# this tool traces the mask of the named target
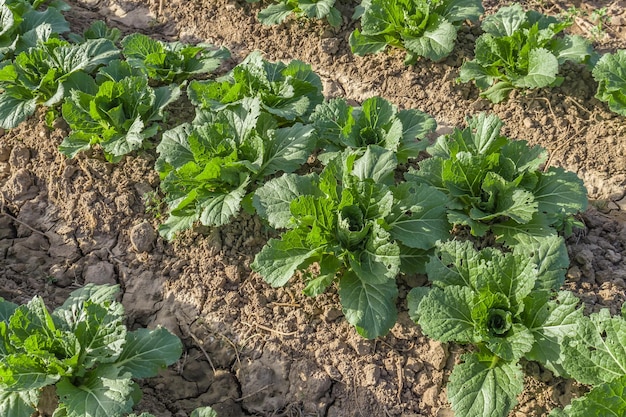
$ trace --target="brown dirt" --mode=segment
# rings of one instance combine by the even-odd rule
[[[409,319],[403,297],[410,288],[425,283],[425,276],[402,277],[398,323],[386,337],[371,341],[361,339],[343,318],[335,291],[311,300],[303,295],[300,282],[279,290],[270,287],[248,266],[271,232],[256,218],[244,214],[222,229],[197,229],[168,244],[155,234],[160,212],[149,196],[159,189],[158,175],[153,171],[154,151],[128,157],[116,165],[107,164],[97,151],[68,161],[56,149],[67,132],[62,127],[47,129],[40,113],[19,127],[0,136],[0,296],[21,303],[40,293],[52,306],[60,304],[74,288],[87,282],[120,283],[130,327],[164,325],[183,339],[187,350],[179,363],[156,378],[143,382],[144,398],[138,408],[160,417],[185,416],[198,406],[211,405],[222,416],[404,416],[453,416],[446,402],[445,383],[463,348],[427,340]],[[471,57],[478,28],[462,28],[460,42],[452,56],[439,64],[424,60],[409,68],[402,65],[403,54],[396,51],[362,58],[350,54],[347,39],[355,23],[346,18],[340,30],[330,29],[322,23],[291,20],[278,27],[262,27],[254,17],[261,6],[237,1],[142,1],[74,0],[67,16],[76,32],[98,18],[129,33],[137,30],[165,40],[204,41],[228,47],[234,55],[230,67],[254,50],[261,50],[269,60],[302,59],[324,78],[326,96],[343,96],[357,102],[374,95],[384,96],[402,108],[416,107],[433,115],[441,126],[462,126],[464,117],[482,110],[493,111],[506,122],[506,135],[543,145],[550,151],[550,163],[576,172],[585,182],[593,205],[582,217],[588,228],[568,240],[571,262],[566,286],[587,303],[589,312],[607,306],[615,314],[625,300],[626,257],[626,122],[593,97],[596,86],[588,71],[575,66],[567,67],[564,86],[517,95],[507,103],[494,105],[480,98],[475,87],[454,82],[463,59]],[[545,416],[550,408],[567,404],[580,388],[528,362],[527,385],[513,416]],[[595,42],[600,51],[612,51],[626,46],[626,10],[624,1],[543,1],[521,2],[554,14],[574,4],[585,10],[607,5],[609,14],[604,37]],[[578,19],[574,31],[588,33],[593,24],[589,16]],[[345,16],[351,16],[355,2],[338,2]],[[490,12],[499,2],[485,1]]]

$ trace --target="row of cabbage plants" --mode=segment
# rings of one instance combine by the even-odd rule
[[[593,76],[598,83],[597,98],[608,104],[611,110],[621,115],[626,115],[626,51],[620,50],[613,54],[597,54],[589,38],[563,33],[573,22],[571,16],[564,18],[544,15],[534,10],[525,10],[518,2],[500,8],[493,14],[484,16],[482,0],[364,0],[359,2],[351,19],[358,20],[361,26],[351,33],[349,41],[352,52],[360,56],[382,52],[391,47],[406,51],[405,64],[413,64],[421,58],[439,61],[453,53],[459,28],[466,22],[473,23],[480,21],[481,34],[475,42],[474,59],[464,62],[457,80],[464,83],[473,82],[481,91],[480,95],[495,103],[506,101],[512,91],[559,86],[565,81],[558,73],[565,62],[587,65],[593,72]],[[272,4],[260,11],[256,17],[265,25],[282,24],[291,14],[297,18],[326,19],[333,27],[340,27],[346,19],[335,6],[335,0],[273,0]]]

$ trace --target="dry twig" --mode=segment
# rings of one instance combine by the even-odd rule
[[[210,357],[202,345],[204,343],[198,339],[190,330],[189,333],[199,349],[201,350],[208,361],[212,369],[214,374],[216,373],[216,370]]]

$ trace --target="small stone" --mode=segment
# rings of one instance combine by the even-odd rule
[[[53,281],[55,285],[63,288],[67,287],[72,284],[73,280],[67,273],[67,269],[60,265],[56,264],[49,268],[49,274]]]
[[[0,178],[3,177],[10,175],[11,169],[11,167],[9,163],[7,162],[0,162]]]
[[[433,340],[429,341],[429,348],[430,356],[429,361],[433,366],[436,370],[441,370],[445,367],[448,355],[448,353],[445,345],[440,342]]]
[[[63,172],[62,176],[66,179],[70,179],[78,170],[79,169],[75,166],[71,165],[67,166],[66,166]]]
[[[591,265],[592,262],[594,257],[593,253],[589,250],[587,249],[583,249],[575,255],[575,261],[580,264],[579,265],[583,266],[587,265]]]
[[[363,356],[371,354],[373,350],[373,347],[371,342],[359,339],[354,339],[349,341],[352,347],[357,354],[362,357]]]
[[[154,229],[150,223],[145,221],[133,227],[130,232],[130,240],[133,247],[137,252],[147,252],[151,250],[153,246],[156,239],[156,233]]]
[[[597,271],[595,274],[595,281],[600,285],[611,282],[613,279],[613,275],[612,271],[607,270],[603,270],[601,271]]]
[[[337,38],[324,38],[326,39],[321,39],[320,44],[321,49],[325,52],[332,55],[337,53],[339,49],[340,40]]]
[[[105,261],[101,261],[86,267],[83,273],[83,277],[85,284],[92,283],[99,285],[113,285],[117,284],[115,271],[114,266],[110,263]]]
[[[573,267],[569,268],[566,275],[567,279],[572,281],[577,282],[582,278],[582,272],[581,272],[579,267],[577,266],[571,266]]]
[[[622,255],[610,249],[607,249],[605,253],[605,257],[611,262],[615,264],[619,263],[622,259]]]
[[[147,29],[154,25],[157,17],[146,8],[139,7],[135,9],[127,12],[121,9],[117,9],[115,13],[116,16],[112,16],[111,20],[121,23],[132,28],[141,29]]]
[[[11,219],[7,216],[0,216],[0,240],[7,239],[12,239],[16,237],[16,230],[13,224]]]
[[[340,371],[335,367],[331,365],[324,365],[324,369],[330,378],[337,381],[341,381],[342,377],[342,375]]]
[[[0,162],[6,162],[9,160],[11,152],[11,148],[8,144],[4,144],[0,143]]]
[[[375,386],[378,381],[380,377],[380,368],[373,364],[366,364],[362,371],[364,380],[363,379],[364,386]]]
[[[30,152],[28,148],[23,147],[19,146],[15,146],[11,151],[9,157],[9,162],[13,168],[22,167],[26,165],[30,158]]]
[[[9,200],[15,201],[22,200],[28,200],[36,195],[36,190],[30,190],[33,185],[33,180],[29,171],[23,168],[16,171],[6,182],[2,189]]]
[[[527,117],[523,119],[523,125],[527,128],[533,128],[534,126],[534,122],[529,118]]]
[[[425,404],[429,406],[434,407],[438,404],[439,390],[439,388],[435,385],[432,386],[426,389],[422,396],[422,400]]]
[[[330,308],[324,312],[324,316],[323,316],[326,322],[332,322],[339,318],[343,316],[342,310],[335,308],[330,307],[332,308]]]

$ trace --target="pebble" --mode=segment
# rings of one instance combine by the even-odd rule
[[[26,165],[30,158],[30,152],[28,148],[23,147],[19,146],[15,146],[10,152],[9,161],[10,165],[14,168],[23,167]]]
[[[532,128],[534,127],[534,123],[533,120],[527,117],[523,119],[523,125],[527,128]]]
[[[83,273],[83,276],[85,284],[89,283],[93,283],[99,285],[113,285],[117,283],[116,278],[114,267],[111,263],[105,261],[101,261],[86,267]]]
[[[582,277],[582,273],[579,268],[578,266],[572,266],[567,272],[566,276],[568,280],[576,282],[580,280]]]
[[[133,247],[135,251],[140,252],[147,252],[151,250],[153,246],[156,239],[156,233],[152,225],[145,221],[133,227],[130,232],[130,240]]]
[[[8,144],[4,144],[0,143],[0,162],[6,162],[9,160],[11,152],[11,148]]]

